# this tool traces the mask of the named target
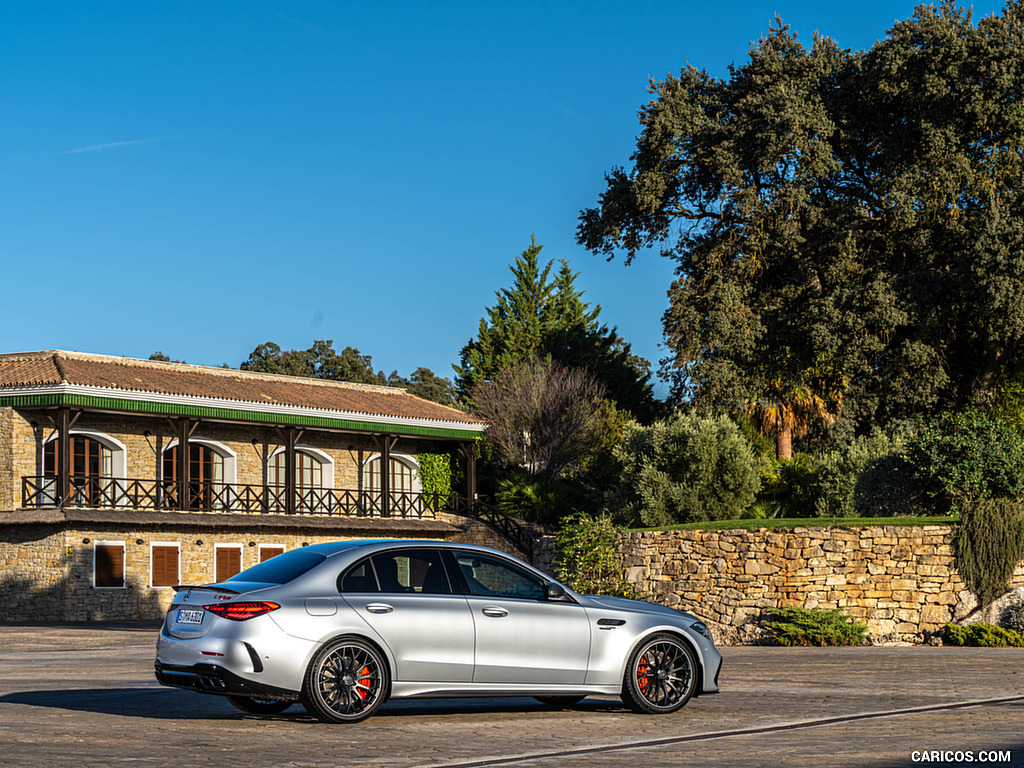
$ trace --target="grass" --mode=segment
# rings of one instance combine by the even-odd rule
[[[767,519],[740,519],[711,521],[650,528],[630,528],[635,531],[686,530],[748,530],[805,527],[841,527],[845,528],[862,527],[949,525],[957,523],[961,520],[956,514],[947,516],[842,518],[789,518]]]

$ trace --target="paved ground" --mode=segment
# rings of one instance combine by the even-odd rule
[[[1024,765],[1024,649],[884,648],[831,649],[723,648],[722,694],[696,699],[674,716],[640,716],[625,711],[617,700],[592,698],[569,710],[551,710],[529,699],[441,700],[390,703],[371,719],[358,725],[324,725],[310,718],[299,705],[275,718],[243,715],[219,698],[158,687],[151,676],[155,630],[152,626],[83,625],[55,627],[0,626],[0,766],[108,766],[327,767],[398,766],[505,766],[551,768],[578,766],[811,766],[881,766]]]

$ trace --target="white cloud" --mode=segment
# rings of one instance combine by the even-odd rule
[[[180,137],[160,137],[154,138],[120,141],[94,145],[86,146],[54,153],[52,154],[64,155],[91,152],[97,152],[118,147],[162,141]]]

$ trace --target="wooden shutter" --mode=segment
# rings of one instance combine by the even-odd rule
[[[178,582],[179,549],[176,545],[152,546],[152,560],[151,564],[152,574],[152,587],[158,587],[175,586]]]
[[[97,544],[95,548],[95,565],[94,582],[96,587],[124,587],[124,544]]]
[[[222,582],[235,575],[241,571],[241,547],[235,547],[218,547],[216,550],[216,582]]]
[[[284,547],[269,546],[260,548],[260,562],[263,562],[273,557],[283,553],[285,551]]]

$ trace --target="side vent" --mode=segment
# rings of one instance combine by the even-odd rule
[[[252,661],[254,673],[260,673],[264,671],[264,667],[258,653],[256,651],[253,646],[246,642],[243,643]]]

